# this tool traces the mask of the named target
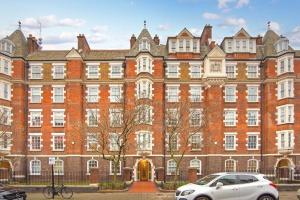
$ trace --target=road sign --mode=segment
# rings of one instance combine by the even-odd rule
[[[49,165],[54,165],[55,163],[55,157],[49,157]]]

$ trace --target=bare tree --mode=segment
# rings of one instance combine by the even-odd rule
[[[0,145],[1,149],[5,149],[9,147],[10,146],[11,136],[10,111],[8,109],[4,108],[0,108]]]
[[[170,105],[166,108],[165,116],[166,124],[165,128],[166,138],[166,145],[167,155],[169,155],[171,160],[175,161],[175,170],[171,172],[174,176],[173,181],[175,187],[177,183],[180,167],[186,153],[191,150],[195,149],[199,150],[203,148],[204,133],[207,127],[208,121],[210,121],[214,114],[215,110],[218,106],[213,106],[209,108],[201,108],[192,103],[188,101],[181,101],[181,102]]]

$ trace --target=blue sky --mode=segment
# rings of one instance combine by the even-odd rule
[[[89,43],[92,48],[103,49],[129,48],[129,39],[132,34],[138,35],[143,27],[143,21],[147,19],[147,26],[153,37],[157,33],[164,44],[167,37],[177,35],[185,26],[196,35],[200,35],[205,24],[211,24],[213,27],[213,39],[220,43],[223,37],[227,36],[231,36],[243,26],[251,35],[255,36],[259,34],[263,35],[267,28],[267,22],[271,20],[271,28],[278,33],[289,37],[292,46],[296,48],[300,49],[300,19],[299,15],[300,5],[300,1],[296,0],[150,0],[65,0],[10,0],[0,0],[1,6],[8,9],[1,9],[0,16],[0,36],[1,38],[9,34],[16,29],[18,20],[22,21],[22,29],[26,36],[30,33],[39,37],[39,21],[42,25],[43,49],[69,49],[76,46],[76,36],[80,33],[85,34]]]

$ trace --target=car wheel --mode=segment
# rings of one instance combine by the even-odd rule
[[[274,197],[273,197],[269,195],[263,195],[259,197],[258,200],[275,200]]]
[[[204,196],[199,196],[201,197],[198,197],[194,200],[211,200],[209,198]]]

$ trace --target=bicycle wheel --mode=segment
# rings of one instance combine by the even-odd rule
[[[64,199],[68,199],[72,198],[73,194],[73,192],[71,188],[63,187],[61,190],[61,194]]]
[[[48,186],[43,189],[43,194],[45,198],[50,199],[52,198],[53,194],[53,192],[52,187]]]

